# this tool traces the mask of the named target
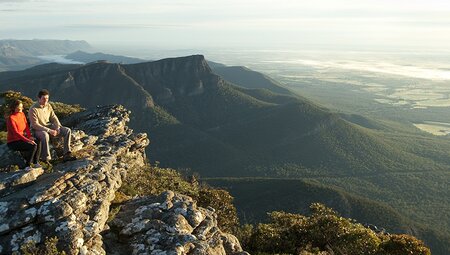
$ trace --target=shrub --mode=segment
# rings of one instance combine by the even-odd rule
[[[431,255],[430,249],[426,247],[422,241],[415,238],[415,237],[408,235],[394,235],[389,236],[381,245],[381,254],[386,255],[402,255],[406,254],[423,255]]]
[[[33,103],[33,101],[31,98],[24,96],[19,92],[11,91],[8,91],[0,93],[1,104],[0,109],[2,117],[5,113],[7,113],[8,112],[10,103],[15,100],[21,100],[23,103],[24,112],[26,113]]]
[[[58,117],[59,119],[63,119],[71,115],[72,114],[79,112],[86,110],[80,106],[79,104],[72,105],[66,104],[59,102],[50,102],[55,113]]]
[[[58,238],[56,237],[49,238],[47,237],[44,244],[38,245],[37,245],[33,242],[29,242],[21,246],[21,251],[23,255],[63,255],[67,254],[63,251],[59,251],[57,248]]]
[[[239,221],[237,216],[237,212],[235,207],[233,204],[233,198],[227,191],[219,189],[207,188],[201,188],[196,198],[199,206],[203,207],[207,207],[209,206],[215,209],[218,217],[218,225],[221,230],[225,232],[235,233],[239,225]]]
[[[406,254],[429,255],[430,251],[422,242],[411,236],[405,235],[391,235],[383,233],[376,234],[375,232],[350,219],[341,217],[334,211],[321,204],[315,203],[310,206],[312,214],[309,217],[297,214],[291,214],[283,212],[274,212],[270,213],[270,222],[266,224],[259,224],[254,228],[247,227],[247,231],[241,231],[244,236],[245,243],[244,247],[253,253],[270,253],[313,254],[382,255],[400,255]]]
[[[132,169],[128,172],[123,182],[123,184],[120,190],[123,194],[130,196],[142,195],[157,195],[166,190],[171,190],[183,194],[193,196],[197,196],[199,188],[198,186],[185,180],[181,174],[175,170],[166,168],[161,168],[149,165],[145,165],[147,166]]]
[[[333,210],[321,204],[316,203],[311,205],[312,215],[308,220],[304,230],[308,242],[321,250],[331,249],[343,254],[375,254],[381,241],[378,237],[375,232],[349,219],[341,217]]]

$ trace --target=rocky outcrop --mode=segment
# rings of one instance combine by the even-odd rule
[[[129,112],[121,106],[103,107],[77,114],[68,120],[68,124],[74,128],[74,143],[73,151],[80,159],[55,165],[52,173],[42,175],[34,180],[5,188],[0,193],[0,254],[9,254],[20,250],[21,246],[28,242],[42,243],[46,237],[57,237],[59,241],[58,247],[65,250],[67,254],[104,254],[101,232],[105,228],[105,224],[108,217],[110,204],[114,197],[115,192],[121,185],[123,176],[129,168],[143,166],[145,159],[144,149],[148,144],[148,140],[145,134],[134,134],[126,125],[129,119]],[[3,174],[21,175],[23,171]]]
[[[106,250],[108,254],[197,254],[249,254],[243,251],[238,240],[232,235],[221,232],[217,225],[217,216],[212,208],[205,209],[197,206],[195,201],[189,197],[167,191],[156,197],[137,198],[122,205],[121,210],[109,224],[111,229],[105,233]]]
[[[135,134],[128,128],[129,112],[121,106],[102,107],[76,114],[65,121],[65,125],[72,127],[72,149],[78,160],[55,164],[51,173],[43,173],[42,168],[26,172],[22,170],[2,173],[3,188],[0,185],[0,254],[9,254],[20,251],[22,246],[31,242],[42,244],[48,238],[57,237],[59,241],[57,247],[69,254],[244,254],[238,240],[234,236],[221,232],[217,225],[217,217],[212,208],[206,209],[198,207],[192,198],[168,191],[157,197],[147,197],[135,198],[121,205],[121,209],[111,222],[107,223],[110,211],[111,203],[127,172],[134,168],[143,166],[145,161],[145,148],[149,143],[146,134]]]

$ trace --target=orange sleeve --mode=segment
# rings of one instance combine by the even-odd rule
[[[24,113],[22,113],[24,124],[25,122],[25,132],[27,136],[28,139],[31,139],[31,135],[30,128],[27,121],[26,117]]]

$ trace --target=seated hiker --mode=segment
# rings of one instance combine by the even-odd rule
[[[31,170],[32,167],[37,168],[42,167],[38,162],[40,151],[40,142],[32,137],[25,115],[22,111],[23,111],[23,103],[19,100],[15,100],[10,104],[9,111],[9,116],[6,117],[7,133],[7,145],[10,149],[23,152],[25,154],[26,166],[25,170]]]
[[[50,136],[55,137],[63,137],[64,141],[64,153],[63,160],[73,160],[76,158],[71,155],[70,147],[71,141],[71,129],[60,124],[59,120],[55,114],[53,109],[49,102],[49,91],[45,89],[38,92],[38,101],[33,105],[31,107],[29,111],[29,118],[36,137],[41,141],[42,151],[41,159],[47,163],[52,159],[51,156],[49,144],[50,142]]]

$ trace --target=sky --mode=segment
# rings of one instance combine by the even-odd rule
[[[450,50],[450,1],[436,0],[319,0],[312,1],[270,0],[193,0],[187,1],[169,0],[0,0],[0,39],[58,39],[85,40],[92,45],[135,48],[149,47],[167,49],[200,48],[285,49],[319,48],[324,47],[351,49],[383,49],[392,50],[403,49]]]

